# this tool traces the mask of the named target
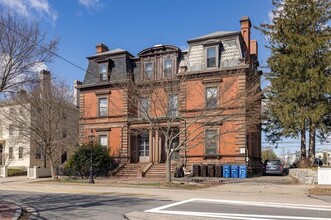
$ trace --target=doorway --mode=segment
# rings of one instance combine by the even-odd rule
[[[139,135],[138,141],[139,153],[139,162],[149,162],[149,135],[148,133],[144,133],[144,134]]]

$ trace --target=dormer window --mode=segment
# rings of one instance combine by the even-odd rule
[[[164,58],[163,67],[163,75],[164,73],[163,77],[166,78],[171,77],[172,75],[173,70],[172,69],[173,64],[173,60],[169,58],[165,59]]]
[[[100,82],[104,82],[108,81],[108,72],[107,63],[100,63],[99,66],[99,80]]]
[[[148,79],[150,80],[153,79],[154,69],[153,63],[151,62],[147,62],[149,63],[145,63],[144,67],[144,71],[145,77],[143,78]]]
[[[207,68],[211,68],[216,67],[217,63],[216,60],[217,62],[217,47],[215,46],[211,47],[207,47],[206,50],[206,66]]]

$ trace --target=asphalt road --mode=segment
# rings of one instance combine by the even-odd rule
[[[197,190],[187,190],[123,187],[106,184],[95,185],[83,184],[30,183],[26,178],[16,178],[0,179],[0,200],[12,201],[28,209],[32,214],[29,219],[77,219],[120,220],[124,219],[137,220],[145,219],[152,220],[163,220],[170,219],[174,220],[199,219],[245,219],[249,220],[262,219],[285,219],[322,220],[331,219],[331,201],[329,197],[321,199],[308,197],[307,192],[312,186],[299,185],[289,177],[269,176],[271,177],[251,178],[244,180],[232,180],[228,183],[219,185],[215,187]]]
[[[157,206],[161,206],[173,202],[169,200],[162,200],[155,198],[145,198],[134,196],[123,196],[116,194],[88,195],[80,194],[56,194],[44,192],[25,192],[3,191],[0,190],[0,197],[13,202],[30,210],[35,209],[29,219],[48,219],[52,220],[59,219],[96,219],[100,220],[105,219],[110,219],[119,220],[126,219],[123,214],[135,211],[143,211]]]

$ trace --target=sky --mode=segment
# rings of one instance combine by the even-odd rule
[[[42,30],[46,32],[49,39],[56,38],[60,39],[57,55],[71,62],[70,63],[58,58],[47,67],[53,74],[65,79],[71,84],[76,80],[83,81],[88,62],[86,57],[96,53],[95,45],[102,42],[110,49],[123,48],[135,56],[142,50],[157,44],[171,44],[183,49],[187,48],[186,40],[217,31],[240,31],[240,20],[241,16],[249,16],[253,25],[270,22],[272,6],[271,0],[0,0],[0,5],[16,15],[39,23]],[[265,66],[270,53],[266,47],[267,41],[263,35],[253,27],[251,31],[251,39],[257,39],[259,46],[259,58],[260,66]],[[298,144],[290,139],[290,143],[284,143],[291,152],[298,150]],[[284,145],[280,144],[277,153],[279,154]],[[267,142],[263,141],[263,147],[269,146]],[[331,145],[323,145],[327,148],[331,150]]]

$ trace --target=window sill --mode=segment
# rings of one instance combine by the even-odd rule
[[[221,155],[205,155],[203,158],[204,160],[209,159],[221,159]]]

